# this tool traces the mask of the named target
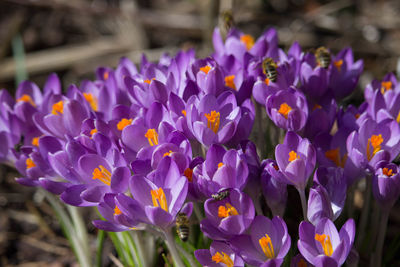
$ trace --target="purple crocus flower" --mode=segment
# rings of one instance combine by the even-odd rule
[[[229,245],[224,242],[218,241],[213,241],[210,246],[210,249],[199,249],[194,252],[196,258],[202,266],[211,267],[243,267],[244,263],[242,258],[233,252]]]
[[[314,148],[307,139],[302,138],[294,132],[290,131],[285,136],[284,143],[276,146],[275,152],[275,156],[279,169],[284,175],[286,183],[293,185],[299,190],[304,190],[308,179],[312,173],[314,169],[316,161],[316,153]]]
[[[338,53],[332,60],[332,66],[330,70],[329,85],[329,89],[331,93],[332,93],[336,100],[340,100],[347,96],[351,94],[355,88],[357,84],[364,67],[363,60],[357,60],[355,63],[352,48],[345,48]]]
[[[127,196],[123,194],[118,195],[116,199],[116,203],[121,212],[133,220],[137,220],[149,224],[157,226],[164,230],[168,229],[174,224],[177,213],[181,210],[187,195],[188,185],[187,178],[180,174],[178,167],[174,161],[169,157],[165,157],[159,164],[157,169],[146,177],[142,175],[132,175],[129,186],[133,198]]]
[[[298,248],[300,252],[308,262],[312,263],[315,267],[324,266],[339,266],[344,263],[353,245],[355,233],[355,224],[353,219],[349,219],[341,228],[339,233],[331,220],[325,218],[320,220],[316,226],[315,226],[308,222],[304,221],[299,225],[299,233]]]
[[[209,198],[212,194],[217,193],[220,189],[229,188],[236,188],[243,190],[247,182],[249,171],[243,154],[239,154],[236,150],[232,149],[227,151],[221,145],[212,145],[207,152],[206,158],[203,164],[197,165],[193,172],[193,182],[206,198]]]
[[[250,197],[244,193],[241,192],[237,189],[227,190],[229,190],[229,196],[221,200],[216,200],[212,198],[208,199],[204,204],[206,218],[201,221],[200,228],[205,235],[215,240],[228,240],[234,236],[244,233],[253,221],[255,214],[254,206]]]
[[[301,64],[300,73],[300,78],[302,86],[301,87],[303,92],[309,97],[315,101],[318,101],[321,97],[325,95],[328,88],[329,73],[327,69],[317,65],[314,54],[306,54],[304,62]]]
[[[384,209],[390,209],[398,199],[400,194],[400,180],[399,167],[395,164],[382,161],[377,164],[375,173],[372,179],[373,187],[373,193],[375,198]]]
[[[280,91],[268,97],[265,104],[267,113],[270,118],[277,126],[286,130],[293,131],[298,131],[302,130],[305,125],[308,115],[308,111],[307,102],[303,94],[297,90],[293,87],[289,87],[289,89]]]
[[[386,99],[386,93],[388,93],[392,91],[396,91],[397,92],[400,90],[399,85],[400,85],[397,80],[396,76],[392,73],[388,73],[390,74],[385,75],[382,81],[374,80],[369,84],[367,86],[364,91],[364,97],[367,103],[372,103],[372,100],[376,90],[379,90],[385,97]],[[388,96],[390,95],[389,93]]]
[[[188,128],[199,142],[208,147],[209,146],[214,143],[223,144],[227,143],[234,135],[241,117],[241,109],[236,103],[236,99],[233,93],[227,91],[223,93],[217,98],[210,94],[206,95],[200,99],[196,96],[192,96],[187,103],[185,112],[187,117]]]
[[[317,225],[321,219],[326,218],[333,220],[333,212],[329,196],[325,189],[322,186],[318,185],[311,188],[309,194],[308,199],[307,218],[313,225]]]
[[[356,166],[363,169],[368,167],[372,171],[376,163],[382,160],[392,161],[398,154],[400,150],[400,128],[396,121],[392,120],[385,120],[379,123],[376,122],[371,119],[365,119],[361,125],[359,131],[354,131],[347,137],[347,149],[349,157]]]
[[[233,238],[230,241],[233,250],[239,254],[247,264],[264,267],[271,266],[280,266],[283,262],[284,258],[289,250],[291,245],[291,241],[285,222],[279,217],[274,217],[271,221],[269,218],[262,216],[257,216],[254,220],[249,229],[249,234],[241,235]]]

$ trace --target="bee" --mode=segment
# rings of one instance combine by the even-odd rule
[[[269,58],[264,59],[262,63],[262,66],[263,72],[267,77],[270,81],[275,82],[277,78],[277,65],[272,58],[268,57]]]
[[[235,24],[233,17],[232,11],[230,10],[226,10],[221,13],[221,16],[224,29],[226,32],[230,32],[229,31]]]
[[[21,148],[24,144],[24,137],[25,136],[21,135],[20,140],[14,147],[15,151],[20,152]]]
[[[317,63],[317,64],[323,68],[327,69],[329,66],[331,62],[331,57],[330,53],[324,46],[320,47],[316,50],[315,55]]]
[[[215,194],[212,194],[211,197],[215,200],[219,201],[224,199],[228,197],[230,193],[230,191],[228,190],[225,190],[221,191]]]
[[[189,234],[189,220],[186,214],[181,212],[180,211],[177,215],[176,220],[176,230],[179,238],[184,242],[185,242],[188,240]]]

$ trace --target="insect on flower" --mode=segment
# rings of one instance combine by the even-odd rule
[[[188,240],[189,234],[189,220],[186,214],[181,212],[179,212],[176,217],[176,230],[179,238],[184,242],[185,242]]]
[[[275,82],[277,78],[277,65],[272,58],[268,57],[269,58],[264,59],[262,63],[262,66],[263,72],[267,77],[270,81]]]
[[[14,148],[16,152],[20,152],[21,147],[24,145],[24,135],[21,135],[20,140],[17,144],[15,144]]]
[[[229,31],[235,24],[232,12],[231,10],[226,10],[221,13],[221,17],[224,29],[226,32],[230,32]]]
[[[317,64],[323,68],[327,69],[329,66],[331,62],[331,57],[330,53],[324,46],[320,47],[316,50],[315,55],[317,63]]]
[[[227,189],[223,190],[215,194],[212,194],[211,196],[214,200],[219,201],[220,201],[228,197],[230,193],[231,192]]]

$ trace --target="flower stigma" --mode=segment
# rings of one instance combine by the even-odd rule
[[[394,175],[393,172],[393,170],[389,168],[386,168],[386,167],[382,169],[382,173],[388,177],[390,177]]]
[[[341,59],[339,60],[333,62],[333,63],[339,72],[340,70],[341,72],[341,67],[343,63],[343,60]]]
[[[26,161],[26,169],[29,169],[36,166],[36,165],[31,158],[27,158]]]
[[[382,81],[381,84],[381,93],[383,94],[389,90],[393,89],[392,88],[392,82],[390,81]]]
[[[217,133],[219,128],[220,122],[220,113],[214,110],[209,113],[206,113],[205,116],[207,119],[207,127],[211,129],[214,133]]]
[[[205,74],[209,74],[207,73],[211,70],[211,66],[207,65],[202,67],[201,66],[200,71],[203,71]]]
[[[93,174],[92,179],[97,179],[104,183],[105,184],[109,186],[110,186],[111,182],[111,175],[110,171],[107,170],[103,165],[99,165],[97,169],[96,167],[93,171],[92,176]]]
[[[156,129],[148,129],[145,135],[146,139],[147,138],[150,145],[151,146],[158,145],[158,135],[156,131],[154,130]]]
[[[39,137],[34,137],[32,140],[31,144],[34,146],[37,146],[38,148],[39,144]]]
[[[269,259],[275,258],[275,255],[273,245],[271,241],[271,239],[268,234],[264,234],[266,235],[259,239],[259,243],[266,257]]]

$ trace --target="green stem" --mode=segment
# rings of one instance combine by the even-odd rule
[[[105,231],[101,230],[99,230],[97,237],[97,245],[96,262],[96,266],[98,267],[102,267],[102,257],[104,244],[105,236]]]
[[[362,242],[364,238],[365,230],[368,220],[370,207],[370,203],[372,186],[371,177],[367,175],[366,180],[366,189],[364,192],[364,201],[363,205],[364,205],[361,213],[361,217],[357,228],[358,236],[356,242],[356,248],[358,248],[359,249]]]
[[[383,209],[382,212],[382,214],[380,222],[378,238],[376,245],[376,252],[375,254],[376,262],[375,266],[379,267],[381,266],[382,258],[383,247],[386,233],[388,219],[389,217],[389,209]]]
[[[138,258],[139,262],[139,266],[148,266],[146,255],[145,253],[142,245],[143,241],[140,236],[141,232],[135,231],[130,231],[131,236],[133,239],[133,241],[136,245],[137,251],[136,249],[136,254]],[[148,254],[150,253],[148,250]]]
[[[88,237],[86,229],[86,226],[79,211],[77,207],[71,206],[68,205],[67,208],[71,216],[74,227],[76,231],[76,234],[79,240],[81,241],[82,247],[87,255],[90,255],[90,253],[88,241]]]
[[[173,236],[171,232],[171,230],[168,230],[164,232],[165,236],[165,241],[174,262],[175,267],[185,267],[185,266],[182,261],[177,250]]]
[[[308,221],[307,216],[307,202],[305,194],[305,190],[303,189],[298,189],[299,194],[300,196],[302,207],[304,221]]]

